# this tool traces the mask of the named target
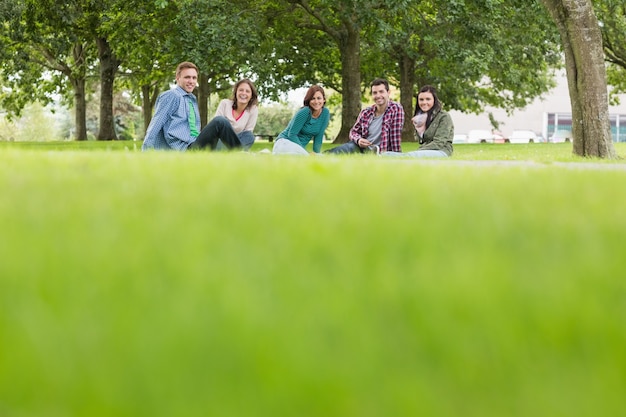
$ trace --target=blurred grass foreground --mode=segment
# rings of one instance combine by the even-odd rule
[[[547,164],[475,164],[453,161],[425,162],[376,158],[282,158],[259,154],[190,154],[89,151],[39,151],[0,149],[0,417],[117,416],[301,416],[439,416],[626,416],[626,295],[624,246],[626,231],[626,170]]]

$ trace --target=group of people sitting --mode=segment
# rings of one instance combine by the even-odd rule
[[[221,100],[214,118],[201,130],[197,99],[193,93],[197,85],[198,69],[192,62],[182,62],[176,69],[176,88],[161,94],[157,99],[154,115],[147,130],[142,149],[172,149],[181,151],[207,148],[214,150],[224,148],[249,150],[255,139],[253,132],[258,116],[258,97],[256,89],[250,80],[243,79],[234,84],[232,98]],[[401,138],[405,115],[402,105],[389,99],[389,85],[387,80],[378,77],[369,86],[375,104],[362,110],[350,131],[348,142],[324,152],[332,154],[341,154],[373,152],[385,156],[444,157],[452,155],[453,149],[452,145],[454,128],[451,117],[442,108],[434,87],[425,85],[418,91],[416,109],[412,120],[420,146],[416,151],[401,153]],[[325,107],[326,101],[324,89],[318,85],[313,85],[306,92],[302,107],[297,111],[283,131],[278,135],[273,148],[273,154],[309,155],[306,146],[313,140],[312,153],[320,154],[325,131],[330,121],[330,111]]]

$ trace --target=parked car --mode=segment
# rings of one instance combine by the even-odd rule
[[[568,130],[558,130],[549,138],[548,142],[555,143],[571,142],[572,140],[572,132]]]
[[[527,130],[514,130],[508,138],[508,142],[513,144],[518,143],[532,143],[539,142],[537,135],[533,131]]]
[[[488,130],[477,129],[468,131],[467,139],[467,143],[494,143],[494,135]]]
[[[507,140],[506,140],[502,134],[498,132],[495,132],[492,134],[493,138],[493,143],[506,143]]]

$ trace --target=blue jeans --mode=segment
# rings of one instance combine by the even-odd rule
[[[339,154],[345,154],[356,153],[358,152],[363,153],[365,149],[363,149],[357,145],[354,141],[350,140],[350,141],[346,143],[326,151],[324,152],[326,153]]]
[[[242,146],[241,146],[243,151],[248,151],[252,146],[255,140],[253,132],[249,131],[243,131],[237,134],[238,136]],[[221,151],[227,149],[223,142],[219,140],[216,146],[216,151]]]
[[[221,141],[228,149],[239,148],[243,145],[242,144],[238,136],[234,131],[228,119],[222,116],[216,116],[203,128],[196,140],[189,147],[189,149],[203,149],[208,146],[214,151],[217,147],[218,141]]]
[[[242,149],[247,151],[251,148],[254,143],[255,139],[254,135],[252,131],[243,131],[237,134],[242,146]]]

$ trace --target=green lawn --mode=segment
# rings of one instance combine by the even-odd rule
[[[541,163],[562,162],[589,162],[588,159],[577,157],[572,154],[572,143],[538,143],[536,144],[460,144],[454,145],[455,152],[451,160],[487,160],[510,161],[529,161]],[[63,151],[73,150],[88,151],[114,151],[141,152],[141,141],[86,141],[82,142],[70,141],[15,142],[0,142],[0,149]],[[251,151],[255,153],[264,149],[271,150],[274,145],[266,140],[260,140],[255,143]],[[613,143],[617,152],[622,157],[626,156],[626,142],[622,143]],[[403,143],[403,151],[407,152],[417,149],[418,143]],[[329,142],[324,142],[323,149],[328,149],[336,146]],[[600,161],[611,163],[622,161]]]
[[[107,416],[312,416],[451,416],[625,416],[626,404],[626,295],[624,241],[626,234],[626,172],[620,162],[588,161],[571,156],[571,144],[459,145],[453,158],[440,161],[396,160],[369,156],[298,158],[252,153],[141,153],[132,142],[0,143],[0,417]],[[271,145],[256,144],[255,151]]]

